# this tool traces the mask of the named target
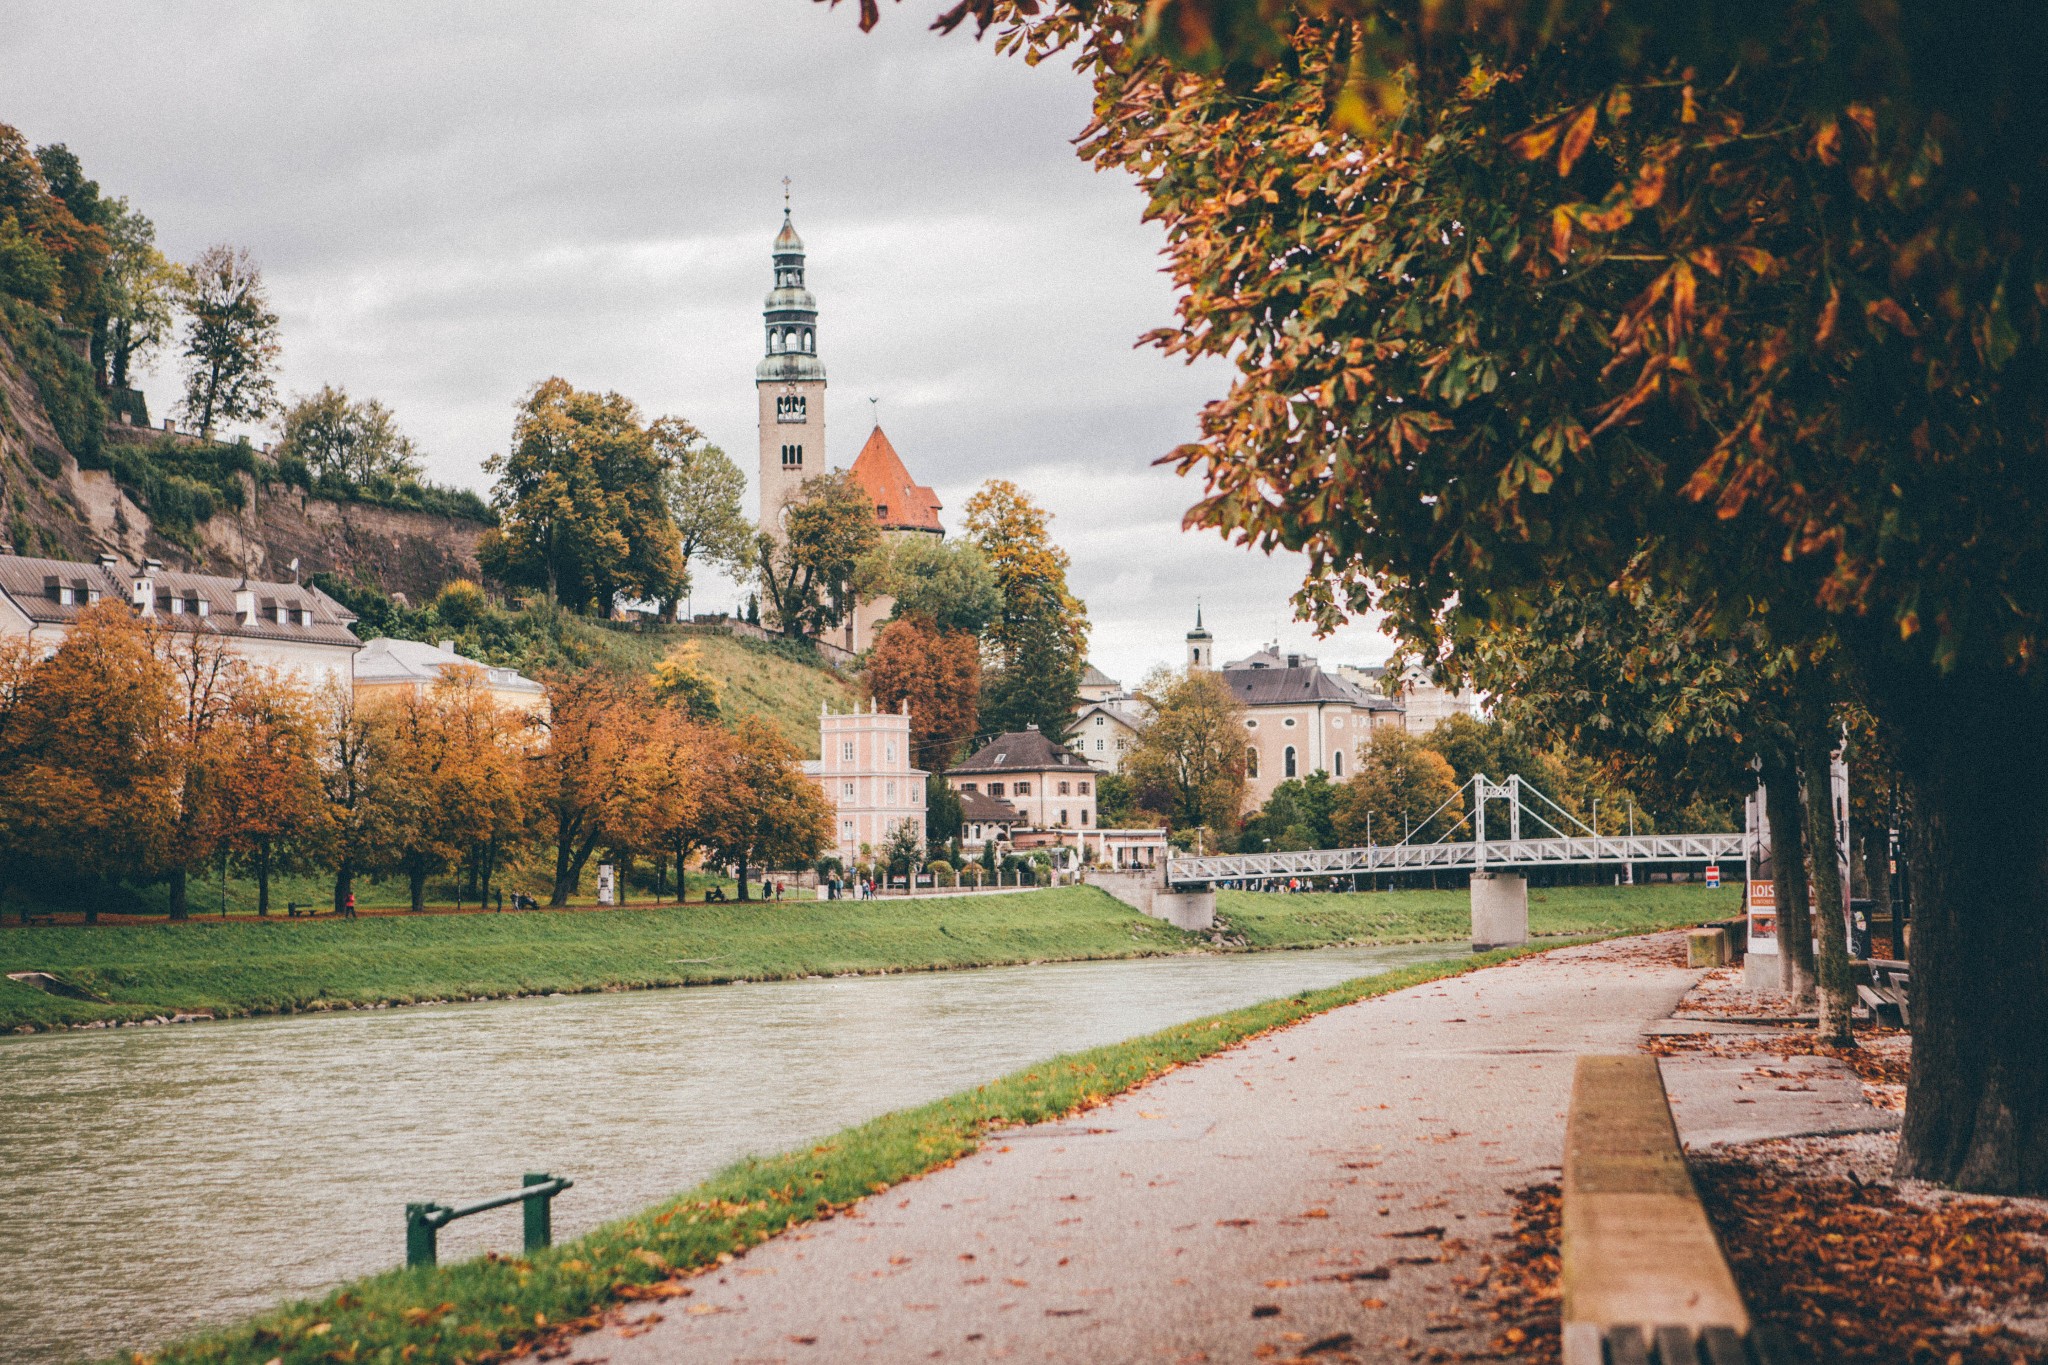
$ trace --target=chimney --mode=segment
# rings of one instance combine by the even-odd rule
[[[238,623],[246,624],[254,620],[256,612],[255,594],[245,577],[237,586],[234,592],[234,609]]]
[[[162,560],[144,559],[140,570],[134,580],[133,604],[138,612],[146,617],[155,615],[156,577],[163,567]]]
[[[10,556],[14,554],[14,548],[11,542],[0,540],[0,556]]]
[[[167,416],[163,422],[163,430],[166,432],[176,432],[175,420]]]
[[[455,642],[453,639],[443,639],[438,642],[438,647],[440,651],[452,655],[456,653]]]

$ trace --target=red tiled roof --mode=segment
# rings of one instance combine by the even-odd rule
[[[944,532],[937,516],[942,506],[932,489],[916,484],[881,428],[876,426],[856,458],[850,471],[854,479],[875,504],[877,519],[883,528]]]

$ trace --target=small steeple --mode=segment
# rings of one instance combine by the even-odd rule
[[[1187,665],[1190,671],[1201,671],[1213,667],[1213,638],[1202,623],[1201,605],[1198,598],[1197,609],[1197,619],[1194,627],[1187,635]]]

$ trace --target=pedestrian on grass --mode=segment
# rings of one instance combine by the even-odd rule
[[[502,914],[504,910],[504,894],[501,888],[495,892],[496,900],[496,913]]]
[[[356,898],[352,890],[345,895],[343,902],[343,917],[350,920],[356,919]]]

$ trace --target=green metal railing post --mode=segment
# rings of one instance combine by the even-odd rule
[[[529,1253],[551,1247],[551,1210],[552,1194],[525,1199],[524,1204],[524,1250]],[[547,1173],[528,1172],[523,1175],[522,1186],[527,1187],[549,1183],[553,1178]]]
[[[431,1267],[437,1265],[437,1225],[429,1216],[440,1208],[435,1203],[408,1203],[406,1207],[406,1264],[408,1268],[420,1266]]]

